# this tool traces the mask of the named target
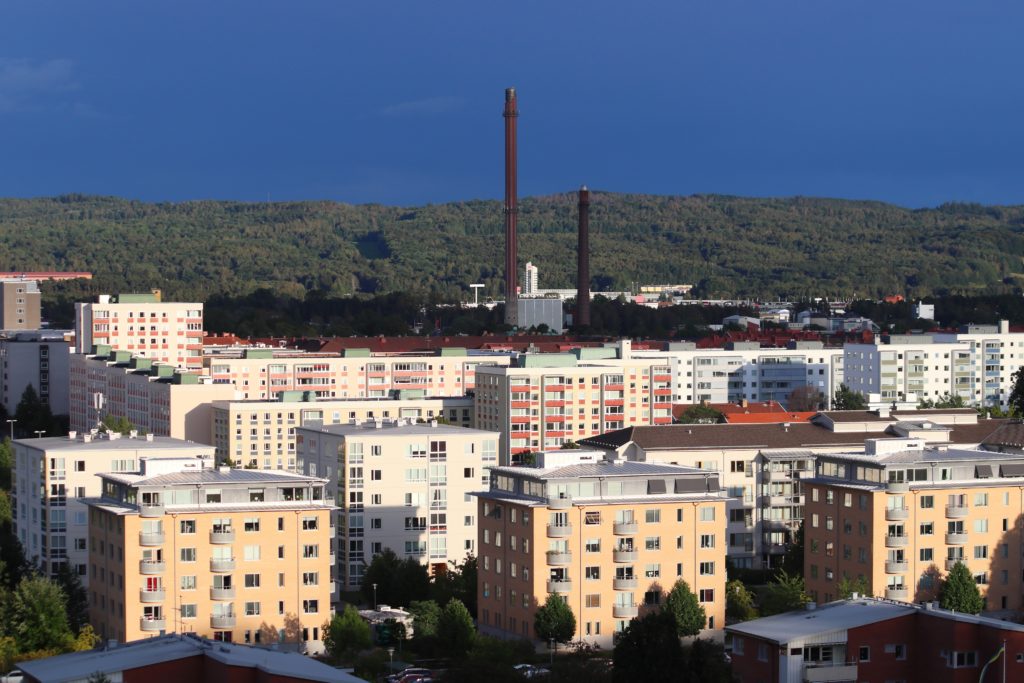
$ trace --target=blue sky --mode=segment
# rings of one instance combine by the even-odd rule
[[[704,2],[447,1],[424,2],[335,0],[159,2],[7,0],[0,6],[0,196],[34,196],[76,192],[173,201],[203,198],[257,200],[325,199],[407,205],[502,196],[502,90],[515,85],[520,97],[520,195],[571,191],[582,183],[599,190],[664,194],[720,193],[754,196],[823,196],[878,199],[918,208],[955,200],[1024,205],[1024,3],[1005,1],[716,0]]]

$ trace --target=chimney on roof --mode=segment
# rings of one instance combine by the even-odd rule
[[[68,435],[68,439],[72,441],[76,440],[78,434],[77,431],[69,431]]]
[[[148,433],[144,436],[146,436],[146,441],[149,442],[153,442],[154,440],[154,436],[152,433]]]
[[[749,401],[745,398],[740,400],[740,407],[744,408],[748,408],[749,406]]]

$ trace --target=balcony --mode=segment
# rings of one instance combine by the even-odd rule
[[[161,504],[156,504],[148,505],[144,504],[140,506],[140,516],[144,518],[155,518],[164,516],[165,512],[165,507]]]
[[[613,579],[613,590],[620,591],[629,591],[637,589],[638,581],[636,577],[626,577],[624,578],[617,578]]]
[[[217,615],[211,616],[211,628],[216,629],[227,629],[234,628],[236,624],[236,617],[232,614],[227,615]]]
[[[564,566],[570,564],[572,559],[571,552],[567,551],[563,552],[553,551],[547,551],[547,565],[552,566]]]
[[[620,619],[629,619],[637,617],[638,613],[638,605],[623,605],[615,604],[613,607],[613,618]]]
[[[166,627],[165,619],[161,618],[150,618],[142,617],[140,620],[140,630],[147,632],[155,632],[164,631]]]
[[[907,547],[909,544],[909,537],[906,535],[893,535],[885,537],[885,547],[890,548],[898,548]]]
[[[236,592],[234,587],[223,587],[219,588],[215,587],[211,587],[210,592],[211,600],[220,601],[235,599]]]
[[[613,525],[613,535],[630,535],[638,533],[638,523],[634,521],[628,522],[615,522]]]
[[[572,582],[569,580],[549,580],[547,583],[547,593],[564,594],[571,592],[572,586]]]
[[[885,561],[885,573],[890,574],[902,574],[908,572],[909,564],[905,561]]]
[[[557,498],[548,498],[547,505],[548,508],[554,510],[564,510],[572,507],[572,499],[567,497],[559,497]]]
[[[165,591],[162,589],[149,590],[143,589],[140,592],[140,602],[145,603],[159,603],[165,600]]]
[[[618,563],[625,563],[636,562],[638,558],[638,552],[635,550],[613,550],[613,562]]]
[[[142,546],[158,546],[164,544],[165,537],[163,532],[140,532],[139,537],[139,544]]]
[[[904,493],[908,492],[910,487],[909,483],[903,482],[888,482],[886,486],[886,491],[890,493]]]
[[[165,570],[165,564],[163,561],[145,560],[140,560],[140,574],[145,575],[153,575],[162,574]]]
[[[968,541],[968,535],[965,533],[945,533],[945,543],[948,545],[965,545]]]
[[[803,681],[807,683],[837,683],[857,680],[858,672],[857,665],[838,663],[831,665],[816,665],[808,664],[805,668],[803,676]]]
[[[566,538],[572,535],[572,524],[560,524],[562,525],[549,524],[547,527],[547,538]]]
[[[222,573],[234,571],[235,567],[235,560],[232,558],[219,559],[215,558],[210,560],[210,571],[216,573]]]
[[[226,530],[212,531],[210,533],[210,544],[229,544],[235,541],[235,531],[232,529],[224,529]]]
[[[955,557],[953,558],[947,558],[945,561],[945,567],[946,571],[951,571],[958,562],[966,564],[966,557]]]
[[[909,590],[905,587],[887,587],[885,590],[885,598],[889,600],[906,601],[909,597]]]
[[[951,519],[962,519],[968,517],[968,509],[966,506],[954,505],[947,505],[945,509],[946,518]]]
[[[886,521],[903,521],[909,519],[909,509],[905,507],[899,508],[886,508],[885,515]]]

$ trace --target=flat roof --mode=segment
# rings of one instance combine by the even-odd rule
[[[835,459],[883,465],[899,465],[936,462],[936,463],[963,462],[974,463],[980,461],[986,462],[1024,460],[1024,454],[1008,453],[999,453],[985,450],[969,449],[927,447],[923,449],[908,449],[876,455],[860,453],[824,453],[817,457],[824,459]]]
[[[498,436],[498,432],[474,429],[452,425],[438,424],[432,426],[428,423],[399,424],[389,421],[378,422],[367,421],[357,424],[338,424],[319,426],[300,426],[295,429],[344,436],[390,436],[435,435],[447,434],[454,435],[465,435],[469,434]]]
[[[544,480],[621,477],[662,476],[718,476],[719,472],[684,466],[634,461],[621,461],[612,462],[604,460],[596,463],[582,463],[550,468],[524,467],[511,467],[507,466],[490,468],[491,472],[515,475],[523,475]]]
[[[83,441],[80,433],[76,439],[65,436],[56,437],[29,438],[14,440],[14,444],[27,448],[46,451],[96,451],[119,450],[165,450],[172,449],[186,451],[195,451],[199,449],[212,453],[215,446],[164,436],[154,436],[151,440],[145,436],[132,437],[124,436],[115,439],[94,437],[88,442]]]
[[[157,486],[212,484],[245,484],[268,483],[326,483],[326,479],[293,473],[285,471],[230,468],[223,472],[220,468],[208,468],[200,470],[191,470],[159,474],[147,476],[136,473],[101,473],[104,478],[132,485]]]
[[[782,645],[797,643],[820,634],[846,630],[912,614],[917,610],[911,604],[869,599],[836,601],[813,609],[798,610],[726,626],[726,631],[739,635],[747,635]]]
[[[308,406],[312,407],[338,404],[340,405],[362,403],[400,404],[404,402],[431,401],[439,401],[473,403],[473,397],[464,395],[456,396],[390,397],[354,397],[338,398],[334,397],[318,398],[314,401],[295,400],[291,401],[283,401],[275,399],[243,399],[231,400],[223,399],[210,402],[214,407],[227,407],[233,405],[244,405],[248,406],[263,405],[268,407],[277,406],[289,406],[293,407]]]

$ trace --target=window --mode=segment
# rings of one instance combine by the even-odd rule
[[[318,529],[318,517],[303,517],[302,522],[302,530],[314,530]],[[379,526],[373,528],[380,528]]]
[[[700,548],[715,548],[715,536],[712,534],[702,534],[700,540]]]
[[[180,605],[181,614],[181,618],[186,619],[192,619],[196,618],[197,614],[197,604],[188,604],[184,603]]]
[[[660,537],[646,537],[645,540],[645,549],[649,551],[656,550],[660,550]]]
[[[699,571],[700,575],[714,575],[715,571],[715,562],[701,562],[699,565]]]
[[[654,509],[652,510],[647,510],[645,513],[645,523],[660,523],[660,509]]]
[[[860,662],[870,662],[870,646],[859,646],[859,654],[858,658]]]
[[[589,539],[586,541],[585,548],[586,552],[591,553],[595,553],[600,552],[600,539]]]
[[[245,518],[243,528],[245,532],[260,532],[260,522],[259,518]]]
[[[934,497],[931,495],[920,496],[920,507],[923,509],[927,509],[934,508]]]
[[[885,653],[894,655],[895,659],[900,660],[906,660],[906,646],[903,644],[887,644],[885,647]]]
[[[182,576],[180,584],[183,591],[188,590],[196,590],[196,576]]]
[[[318,612],[318,600],[303,600],[303,612],[307,614],[314,614]]]
[[[601,594],[587,594],[585,597],[585,606],[588,608],[599,608],[601,604]]]
[[[706,506],[699,509],[699,517],[700,521],[705,522],[715,521],[715,508]]]
[[[180,534],[196,534],[196,524],[195,520],[180,520]]]
[[[260,558],[260,545],[245,545],[244,548],[244,561],[258,561]]]
[[[974,546],[974,559],[988,559],[988,546]]]
[[[246,588],[260,588],[260,574],[245,574],[244,579],[244,584]]]
[[[195,562],[197,554],[196,553],[196,548],[182,548],[180,552],[180,556],[181,562]]]
[[[308,545],[303,545],[303,553],[302,557],[305,559],[314,558],[318,557],[318,544],[312,544]]]
[[[656,578],[660,577],[660,564],[647,564],[645,567],[645,578]]]
[[[318,572],[303,572],[302,578],[302,582],[304,586],[317,586],[319,582],[318,581]]]
[[[245,602],[245,608],[244,606],[246,616],[256,616],[260,615],[260,603],[255,601],[251,602]]]
[[[933,561],[933,548],[921,548],[920,551],[920,560],[924,562]]]
[[[947,666],[951,668],[960,668],[973,667],[977,666],[977,653],[973,651],[963,652],[952,651],[947,653]]]
[[[599,511],[586,511],[584,520],[586,525],[599,525],[601,522],[601,515]]]
[[[922,523],[920,526],[920,535],[934,535],[934,524],[930,522],[928,523]]]
[[[698,594],[699,602],[703,603],[707,603],[714,602],[714,589],[700,589]]]

